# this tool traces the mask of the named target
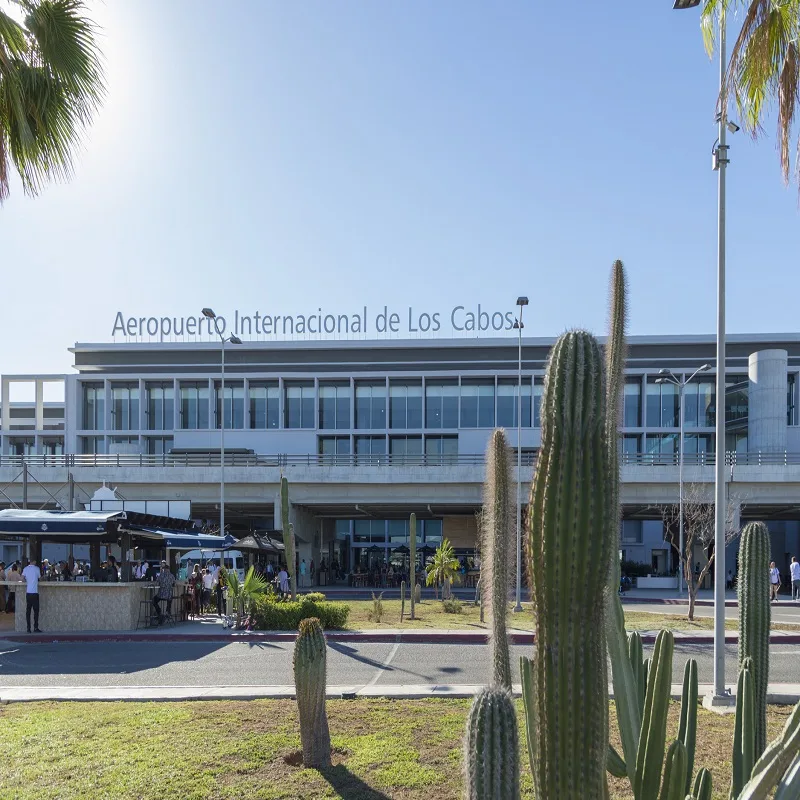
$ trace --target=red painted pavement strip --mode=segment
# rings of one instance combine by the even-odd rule
[[[249,632],[229,634],[129,634],[112,632],[108,633],[74,634],[20,634],[0,636],[0,642],[33,644],[83,642],[133,642],[226,643],[293,642],[297,634],[286,632]],[[488,640],[487,634],[473,633],[404,632],[397,634],[352,631],[348,632],[331,632],[326,635],[328,640],[337,642],[459,644],[485,644]],[[713,644],[713,635],[675,636],[675,644]],[[535,640],[534,632],[516,632],[507,634],[511,645],[532,645]],[[800,633],[770,636],[770,644],[800,644]],[[643,644],[655,643],[655,634],[642,635]],[[725,636],[726,644],[736,644],[737,636]]]

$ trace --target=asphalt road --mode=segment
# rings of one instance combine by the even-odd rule
[[[688,605],[671,605],[660,603],[637,603],[624,604],[624,610],[634,612],[646,612],[671,615],[686,616],[688,609]],[[800,603],[785,601],[771,605],[771,618],[773,622],[800,624]],[[714,611],[713,606],[695,606],[695,617],[714,617]],[[738,619],[738,607],[725,606],[725,615],[727,619]]]
[[[19,644],[0,643],[0,686],[254,686],[283,685],[292,683],[292,643],[219,643],[147,642]],[[490,675],[488,646],[475,644],[415,644],[331,642],[328,656],[328,686],[348,686],[437,684],[481,684]],[[770,682],[800,682],[800,645],[772,645]],[[711,682],[713,649],[710,645],[676,645],[673,682],[681,681],[685,659],[693,657],[698,661],[700,683]],[[726,646],[728,683],[733,682],[736,668],[736,645]],[[514,646],[511,655],[516,674],[519,656],[531,653],[531,646]]]

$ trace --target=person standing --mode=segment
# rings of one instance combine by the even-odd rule
[[[202,592],[201,613],[205,613],[210,610],[211,595],[213,582],[213,575],[211,569],[207,568],[203,571],[202,582],[203,588]]]
[[[282,565],[278,575],[279,588],[282,599],[285,599],[289,593],[289,577],[284,565]]]
[[[163,625],[164,615],[161,609],[161,603],[166,602],[168,608],[172,600],[175,578],[169,569],[167,562],[162,559],[161,566],[157,580],[158,588],[152,602],[156,613],[158,617],[158,624]]]
[[[27,632],[31,634],[31,613],[33,610],[34,624],[34,632],[38,633],[42,632],[39,627],[39,620],[40,606],[38,589],[38,585],[41,574],[40,570],[35,559],[31,559],[28,565],[23,569],[22,576],[26,583],[26,614]]]
[[[302,559],[299,570],[300,576],[300,586],[304,589],[306,585],[307,567],[305,559]]]
[[[773,560],[770,564],[769,574],[770,576],[770,598],[772,602],[778,602],[778,594],[780,586],[780,574]]]
[[[796,602],[800,602],[800,564],[795,556],[793,555],[790,566],[790,571],[792,590],[792,599]]]
[[[217,612],[219,617],[226,613],[225,594],[225,571],[221,566],[217,566],[213,574],[213,578],[216,588],[216,594]]]

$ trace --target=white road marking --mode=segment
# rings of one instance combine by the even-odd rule
[[[364,688],[368,688],[376,684],[384,672],[391,663],[399,648],[401,643],[398,639],[381,667],[377,671],[369,683],[366,684]]]

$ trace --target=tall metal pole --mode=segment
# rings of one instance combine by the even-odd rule
[[[717,314],[716,437],[715,480],[715,537],[714,541],[715,563],[714,612],[714,696],[719,697],[725,694],[725,532],[726,516],[725,457],[725,374],[726,356],[725,333],[725,217],[726,169],[728,161],[728,148],[726,144],[727,106],[727,95],[725,90],[726,60],[726,24],[724,3],[720,9],[719,25],[720,71],[720,100],[718,156],[719,160],[718,193],[718,259]]]
[[[225,535],[225,430],[224,396],[225,392],[225,338],[221,334],[221,400],[220,404],[221,422],[220,445],[220,535]]]
[[[516,577],[516,600],[514,611],[519,613],[523,610],[521,604],[521,485],[522,478],[521,449],[522,382],[522,317],[524,305],[519,305],[518,334],[518,387],[517,426],[518,439],[517,448],[517,492],[516,515],[517,540]],[[533,392],[531,392],[531,404],[533,404]]]
[[[683,503],[683,477],[684,455],[684,391],[687,383],[684,379],[679,385],[679,402],[680,406],[679,411],[680,418],[679,463],[679,551],[678,594],[682,595],[683,588],[684,548],[684,526]]]

